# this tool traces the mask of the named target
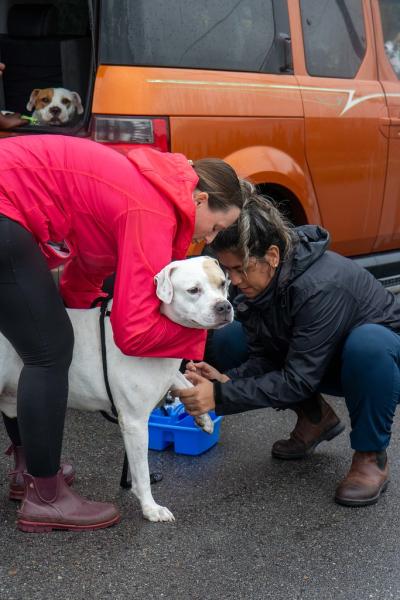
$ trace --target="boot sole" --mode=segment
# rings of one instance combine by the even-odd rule
[[[375,497],[364,500],[350,500],[340,498],[335,496],[334,500],[338,504],[345,506],[353,507],[357,507],[368,506],[377,503],[380,497],[387,489],[389,483],[388,479],[381,487]]]
[[[326,441],[330,441],[344,431],[345,427],[343,423],[339,422],[338,424],[318,438],[305,452],[296,454],[290,453],[287,454],[278,452],[272,449],[271,453],[273,457],[285,460],[292,460],[305,458],[313,453],[315,449],[321,442]]]
[[[76,525],[64,523],[41,522],[33,521],[29,521],[21,519],[17,520],[17,526],[19,530],[29,533],[46,533],[55,530],[82,531],[90,531],[110,527],[120,522],[120,515],[116,515],[113,519],[99,523],[87,525]]]
[[[24,496],[24,489],[20,488],[18,489],[14,489],[10,488],[9,493],[9,499],[13,501],[22,501]],[[75,474],[71,474],[73,475],[65,478],[65,481],[68,486],[72,485],[75,479]]]

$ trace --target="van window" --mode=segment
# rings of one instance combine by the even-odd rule
[[[51,3],[57,7],[59,15],[58,22],[58,35],[63,35],[84,36],[89,34],[89,20],[87,0],[52,0]]]
[[[310,75],[325,77],[350,78],[355,77],[365,54],[366,46],[362,0],[301,0],[301,14],[307,70]]]
[[[396,0],[380,0],[379,4],[380,8],[383,33],[383,35],[385,42],[385,50],[392,67],[398,78],[400,78],[400,3]]]
[[[11,0],[0,15],[0,32],[0,59],[7,65],[0,84],[3,90],[0,109],[27,114],[32,111],[36,124],[24,126],[21,131],[42,128],[51,128],[51,130],[80,127],[83,121],[85,108],[89,101],[87,95],[89,90],[92,43],[89,26],[89,9],[88,0],[55,0],[51,3],[23,3]],[[49,88],[63,88],[69,91],[55,94],[47,92]]]
[[[279,33],[288,33],[288,25],[284,32],[276,28],[276,11],[281,15],[283,8],[288,22],[286,0],[278,0],[280,7],[275,9],[276,0],[191,0],[168,2],[163,0],[103,0],[101,6],[100,61],[105,64],[143,65],[227,70],[280,72],[281,63],[275,57],[279,50]]]

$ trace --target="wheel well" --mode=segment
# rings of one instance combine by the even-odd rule
[[[300,225],[307,224],[307,218],[302,206],[296,196],[291,191],[284,187],[276,184],[270,184],[266,183],[257,185],[257,189],[260,194],[268,196],[272,198],[283,215],[296,226]]]

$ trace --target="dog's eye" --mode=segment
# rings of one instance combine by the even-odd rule
[[[225,289],[226,285],[226,283],[228,282],[224,281],[220,284],[220,288],[223,289]]]
[[[200,292],[200,288],[198,287],[194,287],[189,289],[186,291],[190,294],[194,295],[199,293]]]
[[[43,99],[42,97],[42,102],[46,104],[49,103],[49,98],[45,97]]]
[[[62,104],[66,105],[64,106],[69,106],[71,102],[70,101],[69,99],[65,98],[62,100]]]

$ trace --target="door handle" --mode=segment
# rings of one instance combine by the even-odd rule
[[[380,121],[383,125],[393,126],[392,125],[396,126],[400,125],[400,117],[382,117],[381,116]]]
[[[380,130],[383,135],[388,138],[400,138],[400,118],[396,117],[382,117],[379,119],[380,125]]]

